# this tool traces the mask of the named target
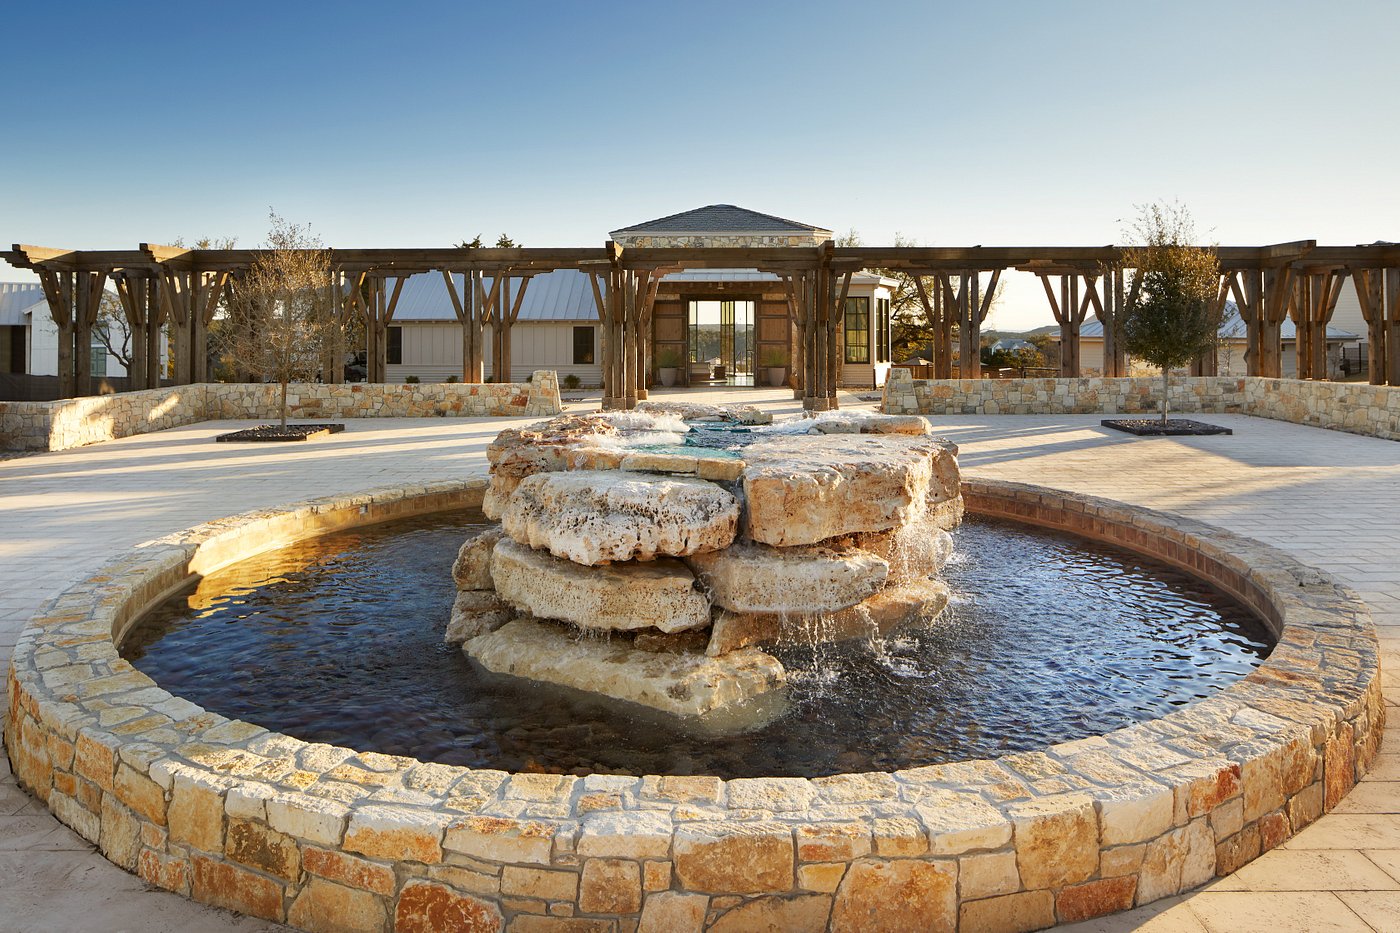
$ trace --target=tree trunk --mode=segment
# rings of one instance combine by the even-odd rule
[[[287,425],[287,404],[288,384],[285,379],[280,382],[280,427],[282,432],[285,433]]]
[[[1163,426],[1167,425],[1169,402],[1169,389],[1170,369],[1163,365],[1163,383],[1161,405],[1161,421]]]

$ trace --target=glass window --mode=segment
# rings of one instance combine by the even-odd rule
[[[845,314],[845,363],[870,363],[870,299],[866,297],[848,297],[846,301]]]
[[[402,364],[402,326],[390,326],[387,330],[386,361],[389,364]]]
[[[595,360],[595,326],[574,326],[573,331],[573,363],[577,365],[586,365],[593,364]]]
[[[106,335],[107,324],[99,323],[93,326],[92,335],[92,343],[90,349],[90,374],[95,377],[106,377],[108,356],[103,340]]]
[[[877,346],[876,361],[881,362],[889,362],[891,358],[891,348],[890,313],[891,303],[889,298],[881,298],[877,300],[876,340]]]

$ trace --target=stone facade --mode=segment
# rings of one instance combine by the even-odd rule
[[[1108,378],[1095,377],[986,380],[915,380],[906,368],[893,368],[884,389],[882,411],[893,414],[947,415],[952,414],[1076,414],[1155,413],[1160,403],[1161,380],[1156,377]],[[1239,413],[1400,441],[1400,387],[1323,381],[1220,376],[1175,378],[1171,386],[1171,411],[1182,413]]]
[[[535,774],[453,767],[305,742],[214,714],[166,692],[118,657],[115,647],[144,607],[182,581],[304,533],[480,504],[486,484],[472,480],[335,497],[214,522],[128,552],[44,605],[18,639],[7,684],[6,744],[17,779],[114,862],[159,888],[305,929],[408,930],[551,930],[908,929],[1028,929],[1100,915],[1178,893],[1236,869],[1334,807],[1375,760],[1384,726],[1376,636],[1358,595],[1273,548],[1197,522],[1091,497],[983,480],[963,485],[968,508],[1109,541],[1190,570],[1255,607],[1277,635],[1278,645],[1261,668],[1214,696],[1149,723],[999,759],[808,779]]]
[[[0,402],[0,449],[56,451],[213,419],[267,419],[279,416],[279,385],[210,383],[44,402]],[[297,419],[448,416],[455,417],[554,415],[562,411],[557,376],[553,371],[537,371],[528,384],[296,384],[288,387],[289,416]]]

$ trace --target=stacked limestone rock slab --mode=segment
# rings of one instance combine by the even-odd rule
[[[453,568],[460,594],[446,637],[489,671],[561,684],[693,717],[746,702],[784,686],[784,667],[758,646],[788,641],[843,640],[881,636],[934,619],[948,603],[948,588],[936,577],[952,545],[946,530],[961,518],[963,504],[953,444],[931,436],[924,418],[838,412],[776,426],[758,409],[652,402],[637,411],[570,415],[501,433],[487,451],[492,473],[482,509],[497,525],[466,541]],[[713,432],[709,446],[684,444],[693,423]]]

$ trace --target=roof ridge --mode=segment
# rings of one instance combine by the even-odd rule
[[[677,229],[672,232],[702,234],[720,232],[741,232],[746,224],[756,221],[769,221],[781,226],[772,232],[789,233],[831,233],[828,229],[728,203],[706,205],[626,226],[610,231],[610,236],[629,233],[665,231],[669,225],[687,218],[697,220],[696,226],[691,230]],[[706,215],[725,214],[738,214],[738,218],[706,217]],[[764,232],[761,227],[755,226],[754,230]]]

